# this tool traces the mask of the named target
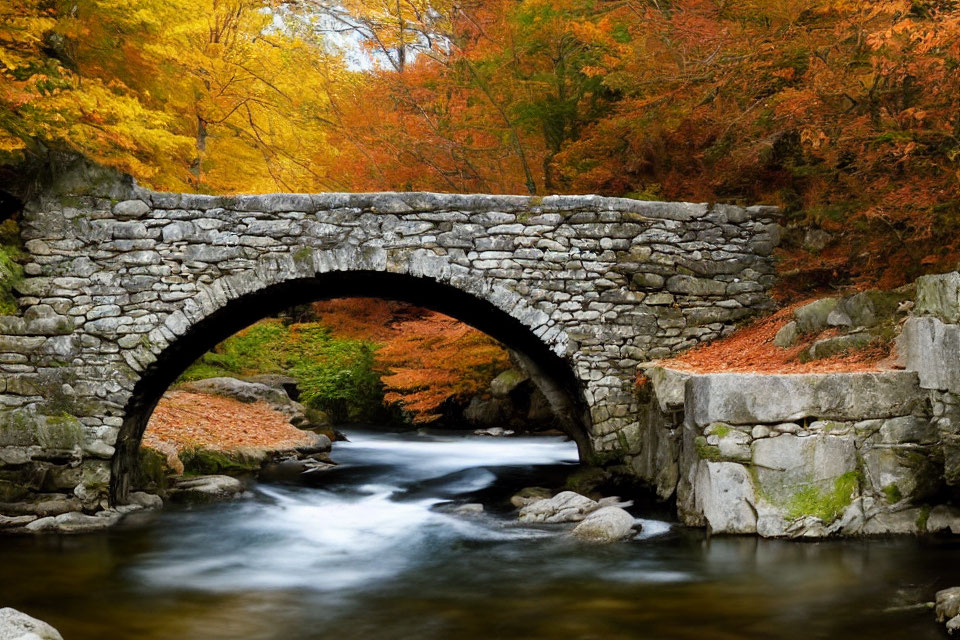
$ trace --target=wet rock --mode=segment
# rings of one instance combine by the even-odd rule
[[[861,531],[864,535],[906,535],[919,533],[920,529],[919,525],[923,517],[923,510],[919,508],[913,508],[900,511],[878,513],[866,521]]]
[[[171,499],[178,502],[197,503],[204,503],[233,498],[241,494],[245,489],[244,484],[240,481],[229,476],[217,475],[190,478],[177,482],[171,491]]]
[[[146,509],[162,509],[163,505],[163,499],[157,495],[144,492],[131,492],[128,497],[128,503],[140,506]]]
[[[326,453],[331,451],[332,445],[330,438],[326,435],[312,432],[305,432],[311,439],[310,443],[297,447],[296,452],[303,455],[310,455],[320,453]]]
[[[103,510],[94,515],[90,515],[79,512],[71,512],[52,517],[41,518],[26,525],[25,530],[34,533],[55,533],[74,534],[89,533],[104,530],[114,525],[121,519],[123,514],[115,510]]]
[[[0,529],[14,528],[21,527],[38,519],[38,517],[34,515],[8,516],[0,515]]]
[[[467,503],[469,504],[458,505],[453,511],[454,514],[469,516],[476,516],[482,514],[484,511],[484,505],[477,503]]]
[[[12,608],[1,608],[0,613],[0,640],[63,640],[62,635],[51,625]]]
[[[564,491],[551,498],[535,501],[522,508],[519,515],[519,521],[527,523],[556,523],[581,521],[589,513],[599,508],[599,504],[591,499],[571,491]]]
[[[945,622],[954,618],[960,615],[960,587],[954,587],[938,591],[935,597],[937,621],[941,622]]]
[[[950,533],[954,535],[960,535],[960,508],[943,505],[939,505],[931,510],[926,525],[926,530],[931,533]]]
[[[607,506],[600,508],[586,516],[573,530],[573,535],[583,541],[595,543],[608,543],[626,539],[634,534],[635,520],[626,510],[615,506]]]
[[[261,481],[280,482],[290,482],[297,481],[302,475],[317,473],[333,469],[336,465],[326,461],[309,458],[299,459],[291,458],[275,462],[267,463],[259,472],[258,477]]]
[[[946,628],[949,635],[953,635],[955,632],[960,631],[960,615],[953,617],[948,623],[947,621]]]
[[[515,431],[498,427],[491,428],[474,430],[474,435],[484,436],[499,437],[514,435]]]
[[[510,502],[514,507],[521,508],[539,500],[544,500],[552,497],[552,490],[542,487],[528,487],[521,490],[510,498]]]

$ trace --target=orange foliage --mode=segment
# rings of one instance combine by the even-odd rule
[[[307,433],[296,428],[281,414],[264,403],[243,403],[237,400],[209,395],[174,390],[166,393],[158,404],[151,417],[142,440],[142,445],[165,453],[172,468],[182,471],[182,465],[177,456],[183,450],[198,446],[219,451],[235,451],[247,448],[277,450],[294,448],[312,442]]]
[[[376,354],[376,363],[383,373],[381,378],[386,390],[385,401],[397,404],[414,414],[414,423],[432,422],[442,416],[437,409],[450,400],[463,400],[485,391],[493,377],[510,366],[507,351],[492,338],[451,317],[407,304],[368,298],[347,298],[315,303],[313,309],[320,322],[340,335],[374,341],[381,345]]]
[[[872,344],[861,350],[804,363],[799,357],[815,340],[829,337],[836,332],[829,331],[814,335],[802,336],[796,345],[786,348],[774,346],[773,340],[779,330],[793,319],[793,311],[812,300],[806,300],[786,307],[774,314],[749,324],[727,337],[660,362],[664,367],[700,373],[727,372],[784,373],[813,373],[875,371],[892,368],[891,345],[884,343]]]

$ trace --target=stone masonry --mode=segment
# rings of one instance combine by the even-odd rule
[[[51,514],[81,510],[92,512],[123,500],[130,468],[120,458],[134,453],[156,399],[191,360],[233,331],[284,306],[336,295],[375,294],[423,303],[472,323],[505,341],[541,368],[541,381],[558,380],[550,399],[559,409],[583,408],[572,420],[582,429],[581,453],[587,457],[628,454],[638,418],[635,377],[638,364],[728,334],[739,320],[771,305],[766,293],[775,280],[771,254],[779,237],[774,208],[641,201],[590,196],[531,197],[413,193],[327,194],[282,194],[228,197],[152,192],[97,168],[86,167],[64,178],[25,210],[21,232],[31,259],[19,289],[21,313],[0,320],[0,514]]]

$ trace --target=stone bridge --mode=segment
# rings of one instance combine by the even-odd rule
[[[25,207],[21,230],[29,256],[25,279],[18,286],[20,315],[0,318],[0,513],[11,513],[11,503],[42,505],[33,511],[45,515],[66,510],[94,510],[124,501],[141,436],[159,396],[194,359],[243,326],[293,305],[340,296],[375,296],[412,302],[454,316],[492,335],[519,353],[586,457],[629,456],[638,450],[638,403],[634,389],[637,365],[724,335],[741,319],[770,304],[767,293],[775,278],[771,254],[779,238],[773,208],[641,201],[590,196],[534,197],[413,193],[289,194],[225,197],[147,191],[128,179],[89,168],[62,179]]]

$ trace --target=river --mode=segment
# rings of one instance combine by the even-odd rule
[[[389,434],[355,430],[333,449],[339,468],[315,476],[310,484],[259,484],[246,499],[202,507],[170,509],[99,535],[0,538],[0,606],[11,606],[52,623],[68,640],[371,639],[696,639],[943,638],[931,611],[903,607],[932,597],[936,589],[960,583],[960,542],[911,538],[804,543],[729,537],[712,537],[636,510],[644,530],[631,542],[592,547],[572,540],[564,527],[519,526],[507,500],[513,490],[565,477],[576,462],[576,446],[557,438],[487,438],[444,435]],[[453,515],[443,509],[450,502],[485,502],[487,510],[480,516]]]

